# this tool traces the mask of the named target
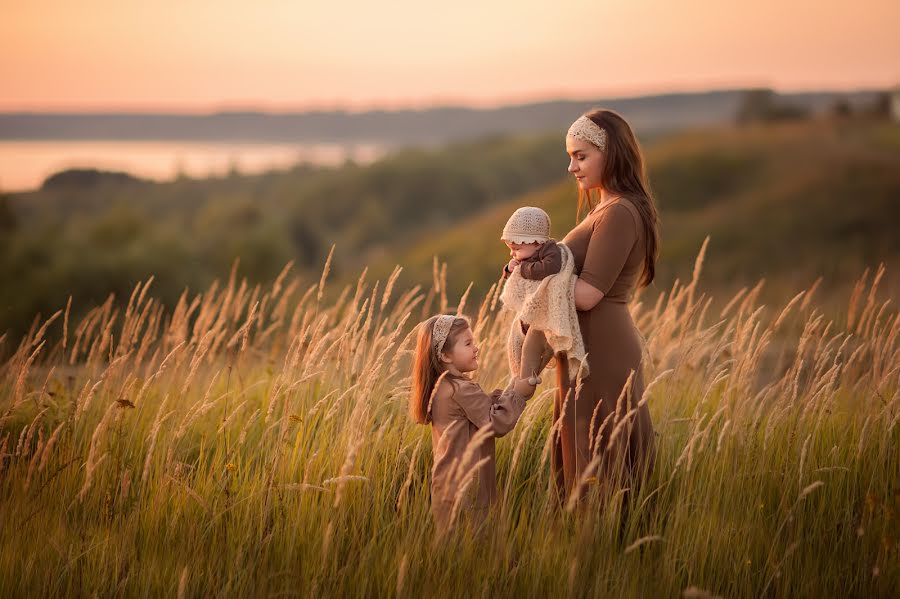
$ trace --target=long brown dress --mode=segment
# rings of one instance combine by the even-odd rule
[[[585,479],[596,478],[601,487],[626,483],[617,476],[632,477],[631,486],[652,470],[654,461],[654,432],[646,404],[634,411],[643,394],[644,382],[641,370],[643,342],[627,307],[641,275],[647,249],[642,217],[632,202],[623,198],[617,198],[598,206],[562,240],[572,252],[576,271],[581,279],[604,293],[604,297],[592,310],[577,312],[591,373],[582,380],[582,388],[576,393],[576,380],[564,381],[554,406],[554,422],[561,418],[551,462],[560,497],[565,498],[578,486],[587,467],[592,466]],[[620,403],[618,400],[633,370],[632,384]],[[582,496],[589,485],[581,485]]]

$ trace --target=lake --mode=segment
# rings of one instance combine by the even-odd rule
[[[224,175],[233,167],[244,174],[255,174],[274,169],[285,169],[302,162],[325,166],[337,166],[349,159],[359,163],[369,163],[384,155],[386,148],[374,143],[354,143],[348,144],[328,143],[298,144],[284,143],[148,141],[58,140],[0,140],[0,191],[20,191],[38,188],[47,176],[67,168],[86,167],[127,172],[140,177],[161,181],[173,180],[180,172],[193,178]]]

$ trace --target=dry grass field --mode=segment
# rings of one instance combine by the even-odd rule
[[[702,292],[702,251],[693,275],[657,296],[639,295],[631,309],[647,343],[648,400],[658,437],[657,469],[638,493],[628,494],[627,518],[593,496],[574,510],[556,504],[551,489],[548,446],[554,377],[546,376],[514,432],[497,442],[500,499],[482,535],[460,533],[436,544],[429,510],[431,431],[408,420],[406,405],[414,324],[432,313],[457,310],[469,316],[482,346],[482,365],[475,378],[488,390],[507,378],[503,346],[506,321],[495,286],[484,298],[446,296],[446,270],[437,267],[431,288],[395,289],[398,269],[388,281],[370,282],[363,271],[356,286],[327,290],[328,263],[319,282],[292,277],[288,268],[272,286],[249,285],[237,275],[167,307],[154,298],[152,281],[139,285],[129,299],[111,299],[79,321],[70,321],[71,305],[34,326],[21,342],[3,341],[0,382],[0,596],[439,596],[615,596],[756,597],[886,596],[900,588],[900,315],[880,290],[881,269],[864,274],[840,314],[824,313],[814,287],[774,305],[762,305],[759,285],[729,298],[711,298]]]

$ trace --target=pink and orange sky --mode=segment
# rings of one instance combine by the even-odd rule
[[[757,0],[753,2],[725,0],[529,0],[383,1],[277,0],[244,1],[168,0],[137,2],[130,0],[0,0],[0,110],[131,110],[202,111],[245,108],[279,110],[322,108],[422,107],[435,104],[493,105],[542,99],[596,97],[765,85],[784,91],[892,87],[900,83],[900,0]]]

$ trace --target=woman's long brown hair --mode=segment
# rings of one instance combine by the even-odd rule
[[[430,318],[420,324],[417,339],[413,368],[413,378],[409,402],[410,416],[417,424],[426,424],[431,422],[431,416],[430,403],[436,382],[445,369],[440,361],[438,354],[433,349],[433,332],[435,320],[441,315],[437,315]],[[451,327],[443,348],[444,353],[451,351],[458,337],[465,329],[470,328],[466,318],[456,317]]]
[[[659,251],[659,216],[649,184],[641,150],[637,139],[628,123],[616,112],[605,109],[596,109],[584,115],[607,132],[607,146],[603,156],[601,187],[611,193],[626,198],[633,203],[642,217],[647,247],[643,271],[640,284],[645,287],[653,281],[655,276],[655,266]],[[595,205],[589,191],[580,191],[576,219],[580,222],[582,210],[587,207],[589,212]]]

